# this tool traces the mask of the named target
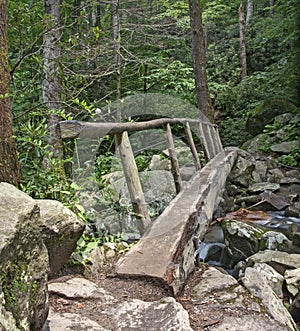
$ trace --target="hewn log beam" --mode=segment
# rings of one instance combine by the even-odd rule
[[[101,122],[93,122],[71,121],[60,121],[59,126],[60,130],[62,139],[79,137],[80,134],[84,135],[84,137],[97,137],[102,136],[106,134],[114,134],[121,133],[125,131],[131,132],[152,129],[168,124],[185,124],[186,122],[190,123],[199,123],[200,121],[195,119],[177,118],[162,118],[144,122],[127,122],[123,123]],[[201,123],[212,126],[216,126],[208,122],[201,122]]]
[[[119,276],[130,277],[139,277],[149,279],[153,278],[171,287],[176,295],[181,291],[188,277],[195,267],[195,243],[203,239],[218,203],[220,194],[222,194],[227,177],[230,173],[232,167],[236,160],[238,149],[232,148],[216,155],[207,165],[195,174],[181,191],[170,203],[164,211],[152,224],[149,230],[131,250],[119,260],[115,270]]]

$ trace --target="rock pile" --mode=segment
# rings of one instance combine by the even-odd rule
[[[216,216],[220,216],[223,238],[226,263],[229,268],[233,268],[233,274],[238,281],[264,303],[275,301],[268,309],[275,311],[285,309],[283,305],[278,306],[279,298],[284,302],[295,321],[299,322],[300,317],[300,284],[299,279],[300,271],[299,266],[300,254],[300,172],[296,169],[290,169],[279,164],[272,158],[256,152],[252,154],[241,150],[238,158],[227,181],[226,188],[220,206]],[[254,219],[255,211],[260,211],[261,220]],[[241,207],[246,208],[224,216],[223,212],[231,212]],[[270,213],[268,218],[262,217],[266,212]],[[251,219],[251,211],[253,211],[253,219]],[[273,319],[278,320],[274,314]]]

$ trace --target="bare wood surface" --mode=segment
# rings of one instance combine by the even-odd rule
[[[217,141],[218,151],[219,152],[223,151],[224,150],[223,147],[220,137],[218,127],[215,127],[214,129]]]
[[[128,188],[132,204],[133,210],[137,219],[137,225],[141,235],[142,235],[151,223],[150,217],[147,209],[144,195],[140,181],[137,168],[128,135],[126,131],[121,134],[116,135],[116,140],[119,153],[122,163],[124,174]]]
[[[190,126],[188,122],[185,123],[185,128],[187,136],[188,143],[192,154],[196,170],[200,170],[201,168],[201,166],[197,151],[196,146],[195,146],[191,131]]]
[[[182,183],[180,175],[179,165],[175,149],[171,128],[169,122],[165,127],[165,134],[167,142],[170,159],[171,163],[172,173],[174,180],[177,195],[181,191]]]
[[[200,121],[199,126],[200,136],[201,142],[203,146],[205,155],[206,156],[206,160],[209,161],[212,157],[208,144],[206,134],[204,130],[204,126]]]
[[[211,158],[210,159],[214,157],[217,154],[216,149],[216,144],[215,133],[211,127],[207,126],[206,125],[207,133],[208,133],[205,137],[206,140],[208,140],[208,145],[210,150],[211,156]]]
[[[131,132],[157,128],[157,127],[166,125],[167,123],[174,124],[197,123],[201,122],[207,125],[212,126],[216,126],[209,122],[203,122],[195,119],[179,118],[161,118],[159,119],[152,120],[145,122],[127,122],[123,123],[107,122],[94,122],[70,121],[61,121],[59,124],[61,136],[62,139],[79,137],[80,134],[82,134],[86,137],[97,137],[102,136],[106,134],[111,134],[111,135],[124,132],[125,131]]]
[[[173,199],[165,210],[155,221],[147,233],[130,250],[123,258],[119,260],[116,269],[118,275],[128,277],[153,277],[164,282],[168,286],[172,287],[175,294],[180,293],[189,275],[195,267],[195,251],[194,244],[195,238],[202,240],[209,227],[209,223],[218,204],[218,198],[224,188],[225,183],[238,154],[238,149],[232,149],[219,154],[204,167],[192,177],[179,194]]]

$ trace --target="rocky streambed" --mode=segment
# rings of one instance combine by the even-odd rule
[[[197,258],[212,265],[224,267],[241,284],[249,289],[248,282],[252,282],[252,290],[265,282],[268,287],[262,297],[263,301],[276,297],[281,301],[293,317],[295,322],[300,322],[300,271],[299,267],[300,247],[300,206],[299,202],[300,182],[300,174],[298,170],[283,167],[270,158],[257,154],[252,155],[242,150],[229,178],[218,210],[215,215],[215,224],[211,227],[203,240],[199,242]]]

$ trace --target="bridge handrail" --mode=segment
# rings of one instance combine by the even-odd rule
[[[79,137],[81,131],[85,129],[89,129],[91,134],[85,133],[85,137],[95,137],[97,134],[97,129],[107,131],[107,134],[113,135],[119,133],[126,131],[130,132],[137,131],[152,129],[168,124],[183,124],[187,123],[202,124],[215,128],[217,127],[217,125],[207,122],[196,119],[182,118],[161,118],[148,121],[136,122],[124,122],[120,123],[116,122],[87,122],[72,120],[68,120],[59,122],[59,126],[62,139]]]
[[[186,131],[188,144],[192,154],[197,172],[201,169],[200,161],[193,139],[190,124],[197,124],[199,127],[201,143],[202,143],[206,157],[208,161],[214,158],[217,154],[223,150],[219,135],[217,126],[209,122],[206,122],[199,119],[179,118],[161,118],[143,122],[94,122],[70,121],[59,121],[58,128],[62,139],[73,138],[78,138],[82,132],[85,138],[97,138],[106,135],[115,135],[116,142],[119,149],[119,153],[122,163],[123,169],[131,199],[134,212],[140,220],[139,225],[140,232],[144,233],[150,223],[150,217],[147,208],[145,208],[145,200],[130,142],[128,136],[128,132],[138,131],[152,129],[160,127],[164,128],[171,164],[172,172],[177,193],[179,193],[182,187],[179,165],[174,145],[173,137],[170,124],[183,124]]]

